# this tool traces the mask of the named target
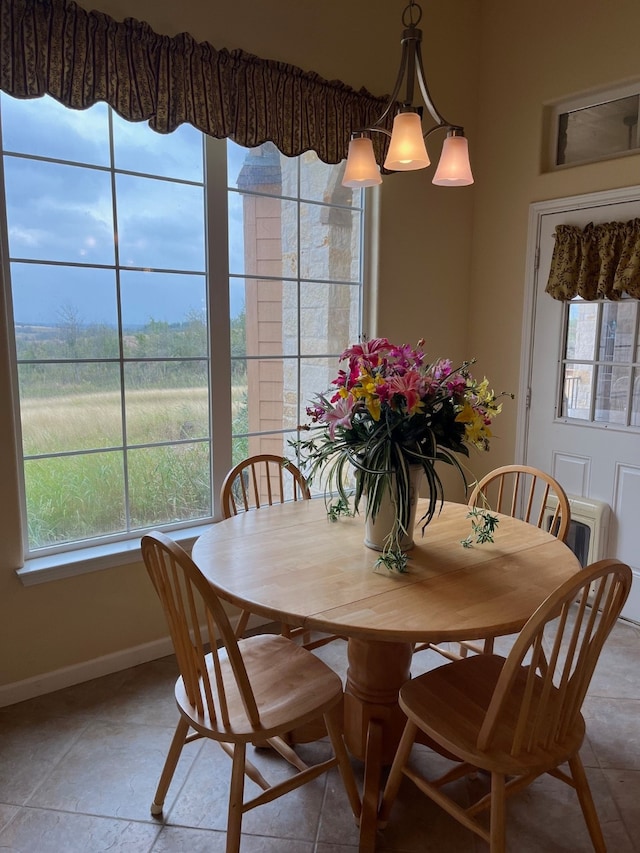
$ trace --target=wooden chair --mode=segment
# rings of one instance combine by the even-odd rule
[[[238,641],[213,584],[207,580],[183,549],[162,533],[156,532],[142,537],[142,555],[150,577],[163,605],[180,671],[174,690],[180,717],[165,763],[151,808],[152,815],[161,815],[166,794],[185,743],[204,737],[217,741],[232,760],[227,832],[226,853],[237,853],[240,845],[242,816],[248,810],[268,802],[297,788],[338,765],[354,815],[360,816],[360,800],[341,732],[343,685],[338,675],[314,655],[282,636],[270,634],[251,637]],[[290,731],[313,721],[323,719],[333,747],[334,756],[316,765],[307,766],[282,737]],[[248,743],[270,746],[299,771],[293,776],[271,786],[245,755]],[[245,773],[263,790],[257,797],[244,801],[244,781]]]
[[[489,473],[477,483],[468,501],[469,508],[484,508],[520,519],[541,528],[547,523],[549,532],[564,542],[568,533],[571,517],[569,500],[562,486],[551,476],[536,468],[522,465],[511,465],[498,468]],[[416,652],[429,648],[450,660],[456,660],[466,656],[469,651],[477,653],[492,653],[494,643],[493,639],[485,639],[479,643],[471,641],[460,642],[458,652],[436,644],[425,644],[417,647]]]
[[[619,615],[630,590],[632,575],[629,567],[614,560],[603,560],[581,571],[564,583],[541,604],[522,630],[507,658],[494,655],[474,655],[442,666],[406,683],[401,689],[399,702],[408,719],[384,792],[379,816],[383,824],[387,821],[403,774],[412,780],[418,788],[460,822],[490,844],[490,853],[505,852],[505,798],[520,791],[546,772],[575,788],[595,851],[606,851],[598,818],[579,753],[585,734],[585,722],[580,710],[604,642]],[[406,765],[418,731],[425,733],[438,750],[444,750],[461,762],[439,779],[428,780]],[[469,807],[460,806],[440,789],[445,785],[479,768],[488,773],[491,791]],[[475,817],[488,808],[490,817],[488,830]],[[595,589],[594,601],[588,607],[589,593]],[[559,769],[567,761],[570,773]]]
[[[232,468],[226,476],[221,491],[221,505],[224,518],[229,518],[242,512],[284,502],[288,500],[309,500],[311,496],[307,482],[297,466],[285,457],[269,454],[249,456]],[[283,623],[281,633],[289,638],[302,637],[302,644],[309,650],[322,646],[339,638],[333,635],[328,635],[312,640],[309,632],[301,628],[295,628]],[[236,636],[241,637],[245,632],[251,613],[245,610],[241,612],[236,628]]]
[[[311,496],[306,480],[296,465],[284,457],[270,454],[261,454],[248,457],[232,468],[226,476],[221,491],[221,502],[223,517],[229,518],[241,512],[276,503],[282,503],[286,500],[308,500]]]

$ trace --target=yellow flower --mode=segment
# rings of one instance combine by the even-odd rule
[[[365,404],[374,421],[379,421],[381,414],[381,404],[379,398],[376,396],[370,396],[365,400]]]
[[[377,393],[377,386],[381,383],[381,379],[363,371],[359,378],[358,383],[351,388],[351,394],[358,400],[362,400],[374,421],[379,421],[381,414],[381,403]]]
[[[466,401],[462,409],[457,415],[455,419],[456,422],[467,423],[471,422],[474,418],[475,414],[473,409],[471,405]]]
[[[471,443],[479,447],[484,447],[486,442],[491,436],[491,431],[484,423],[483,419],[479,416],[475,416],[472,422],[465,424],[465,439]]]

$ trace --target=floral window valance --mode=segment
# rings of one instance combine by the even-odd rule
[[[555,244],[546,292],[556,299],[567,301],[578,295],[586,300],[602,299],[619,300],[624,294],[640,300],[640,218],[625,222],[612,222],[595,225],[589,224],[584,229],[569,225],[558,225],[555,232]]]
[[[336,163],[346,157],[351,130],[372,124],[387,103],[363,90],[358,92],[339,81],[328,81],[315,74],[281,62],[260,59],[241,50],[217,50],[207,43],[199,43],[186,33],[173,37],[157,35],[148,24],[129,18],[120,23],[100,12],[88,11],[67,0],[0,0],[0,88],[15,97],[30,98],[49,94],[70,108],[83,109],[104,100],[125,118],[134,121],[147,120],[152,129],[167,134],[186,121],[212,137],[231,139],[250,148],[271,139],[286,156],[296,156],[312,148],[326,163]],[[385,137],[376,135],[377,156],[381,157]]]

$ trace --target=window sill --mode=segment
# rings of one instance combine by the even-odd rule
[[[136,562],[141,560],[140,538],[86,548],[27,560],[22,568],[15,571],[23,586],[30,586],[98,571]],[[210,527],[210,523],[166,533],[189,552],[197,538]]]

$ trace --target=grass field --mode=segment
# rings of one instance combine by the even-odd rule
[[[210,455],[208,393],[205,387],[135,390],[127,393],[124,425],[119,394],[90,392],[46,397],[22,398],[23,447],[25,456],[68,453],[73,455],[25,460],[25,474],[30,547],[35,548],[155,525],[205,517],[211,515]],[[242,431],[246,418],[246,387],[238,386],[233,391],[234,431]],[[125,428],[128,452],[123,451]],[[147,444],[160,444],[152,447],[130,447]]]

